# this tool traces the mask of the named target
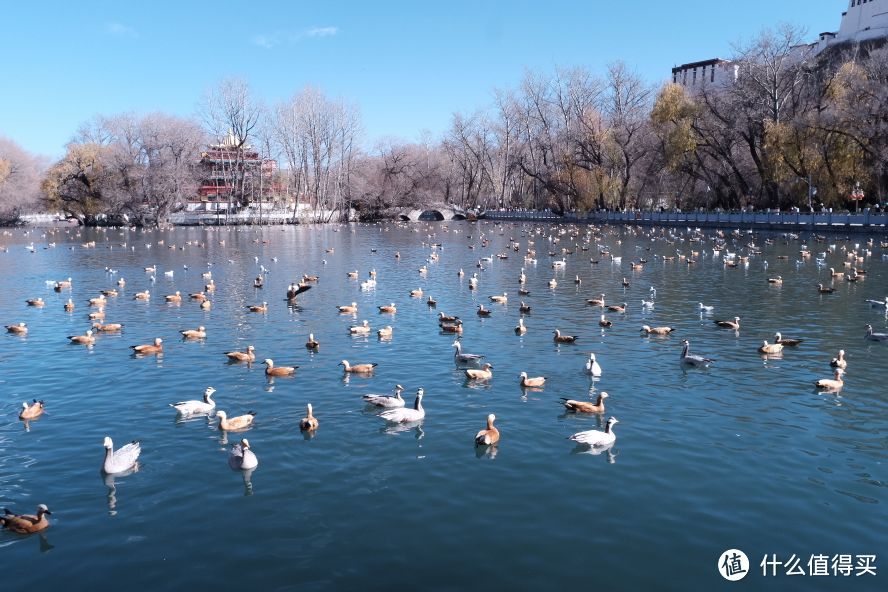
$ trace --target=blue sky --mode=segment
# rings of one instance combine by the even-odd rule
[[[16,2],[4,7],[3,63],[0,87],[0,132],[32,151],[58,158],[79,124],[96,114],[162,111],[179,115],[193,115],[203,94],[225,76],[243,76],[258,95],[271,104],[290,96],[308,84],[360,106],[367,147],[387,135],[415,141],[425,129],[437,136],[447,128],[452,113],[472,111],[490,104],[493,89],[515,87],[526,70],[550,72],[557,66],[584,66],[600,74],[608,63],[620,58],[653,83],[666,81],[674,64],[730,55],[732,45],[782,21],[806,27],[812,40],[820,31],[837,30],[846,0],[744,0],[729,3],[718,0],[594,0],[393,2],[191,1],[120,2],[83,0],[36,3]]]

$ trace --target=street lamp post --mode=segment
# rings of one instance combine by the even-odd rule
[[[865,198],[865,193],[861,190],[859,181],[855,183],[855,187],[851,194],[851,198],[855,201],[855,213],[859,213],[859,205],[861,200]]]
[[[806,177],[799,177],[799,179],[806,182],[808,186],[808,207],[809,211],[813,213],[813,199],[817,193],[817,187],[813,185],[812,175],[810,174]]]

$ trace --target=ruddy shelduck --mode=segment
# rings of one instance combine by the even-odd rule
[[[40,416],[44,413],[45,407],[44,402],[41,400],[34,399],[32,403],[22,402],[22,410],[19,415],[19,420],[27,420],[34,419]]]
[[[465,376],[470,380],[490,380],[493,376],[493,365],[489,363],[486,363],[479,369],[470,368],[465,370]]]
[[[244,351],[236,351],[226,352],[225,355],[231,360],[236,361],[247,362],[251,362],[255,361],[254,346],[248,345]]]
[[[91,329],[83,335],[76,335],[67,337],[71,343],[78,344],[87,345],[91,345],[95,343],[95,338]]]
[[[135,345],[129,347],[134,351],[135,354],[159,354],[163,353],[163,339],[158,337],[154,341],[152,344]]]
[[[489,446],[497,444],[500,438],[500,431],[495,427],[494,423],[496,419],[495,415],[491,413],[487,417],[487,428],[479,431],[475,436],[474,440],[476,446]]]
[[[282,366],[278,367],[274,366],[274,363],[272,359],[265,359],[263,363],[266,365],[265,372],[266,376],[278,377],[295,375],[296,371],[298,367]]]
[[[37,515],[19,515],[12,513],[9,509],[4,509],[4,513],[0,517],[0,525],[8,530],[21,534],[30,534],[39,532],[49,527],[50,524],[46,516],[53,514],[45,504],[40,504],[37,508]]]
[[[377,363],[364,363],[352,365],[346,360],[342,360],[339,365],[343,366],[344,372],[347,373],[354,373],[365,374],[372,373],[378,365]]]
[[[300,422],[300,429],[304,431],[312,431],[317,429],[319,425],[318,419],[313,415],[313,408],[311,403],[308,403],[306,407],[307,411],[306,417],[302,418]]]
[[[528,377],[526,372],[522,371],[519,376],[520,376],[520,386],[530,388],[537,387],[541,387],[545,384],[546,378],[542,376],[536,377]]]
[[[196,329],[181,330],[180,332],[184,339],[190,340],[205,339],[206,337],[206,331],[204,326],[200,326]]]
[[[605,413],[605,405],[604,400],[610,396],[607,392],[600,392],[595,403],[587,401],[581,401],[563,398],[561,399],[565,408],[569,411],[583,413]]]
[[[217,410],[215,415],[219,418],[218,429],[222,431],[236,431],[246,429],[253,423],[256,413],[257,412],[251,411],[244,415],[228,418],[226,412],[222,410]]]

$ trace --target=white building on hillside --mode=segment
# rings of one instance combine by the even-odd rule
[[[858,43],[888,37],[888,0],[843,0],[850,4],[847,11],[843,12],[839,31],[821,33],[817,41],[801,48],[808,48],[816,55],[831,46],[846,43]],[[730,61],[717,58],[708,60],[683,64],[672,69],[672,82],[693,89],[700,89],[708,85],[722,85],[736,81],[740,67]]]

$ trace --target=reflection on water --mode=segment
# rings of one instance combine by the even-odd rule
[[[140,467],[137,461],[132,467],[122,472],[111,474],[102,472],[103,481],[108,490],[107,493],[107,503],[110,516],[117,516],[117,481],[134,474],[138,472]]]
[[[865,324],[888,332],[885,310],[865,303],[888,295],[888,263],[877,246],[866,260],[867,280],[851,282],[829,278],[829,266],[840,270],[853,243],[836,236],[811,250],[828,251],[825,266],[799,260],[800,241],[773,234],[760,256],[748,250],[749,236],[730,237],[716,256],[712,233],[691,244],[687,230],[458,223],[151,230],[77,229],[71,233],[15,230],[0,237],[0,302],[6,324],[27,322],[28,336],[0,335],[0,502],[17,510],[46,502],[56,514],[46,537],[0,537],[5,561],[22,567],[13,589],[70,587],[69,574],[99,573],[116,582],[170,590],[218,577],[228,585],[285,589],[295,580],[309,589],[368,589],[383,578],[392,587],[472,588],[481,580],[501,589],[587,588],[590,571],[603,589],[656,589],[667,572],[675,589],[695,589],[724,545],[736,545],[749,554],[814,552],[827,539],[835,552],[876,552],[886,505],[884,469],[887,344],[863,340]],[[259,411],[248,437],[262,452],[262,477],[242,471],[242,490],[219,457],[235,436],[219,430],[215,413],[179,418],[168,403],[198,398],[212,384],[219,407],[234,415]],[[103,453],[92,444],[111,432],[147,444],[139,472],[104,478],[108,499],[96,498],[95,472]],[[360,396],[388,391],[395,384],[428,391],[425,420],[415,424],[385,424]],[[487,381],[466,381],[464,364],[454,364],[454,334],[439,329],[441,313],[462,318],[462,348],[496,367]],[[104,323],[124,323],[121,334],[98,332],[94,346],[69,346],[66,338],[91,328],[89,300],[110,287],[120,292],[103,304]],[[579,431],[602,428],[611,412],[620,418],[619,447],[574,449],[564,438]],[[267,378],[260,363],[229,362],[223,352],[242,351],[253,344],[257,358],[300,367],[294,378]],[[222,546],[203,518],[236,517],[249,533],[234,549]],[[842,392],[818,392],[812,382],[833,374],[827,363],[843,348],[849,365]],[[474,448],[472,438],[489,412],[503,419],[503,444]],[[594,401],[607,390],[607,414],[565,413],[561,398]],[[776,356],[760,356],[756,349],[780,331],[805,342]],[[18,422],[21,400],[44,399],[50,412],[36,422]],[[694,353],[717,360],[709,369],[689,367],[679,361],[684,338]],[[588,570],[563,570],[563,558],[575,555],[578,540],[589,550]],[[287,289],[306,274],[320,277],[296,302],[286,300]],[[379,363],[372,376],[343,374],[342,360]],[[164,355],[131,357],[130,345],[151,343],[163,337]],[[323,424],[316,433],[298,430],[308,401]],[[548,377],[544,388],[520,388],[519,372]],[[603,293],[607,304],[629,303],[624,315],[586,304]],[[673,327],[671,336],[640,338],[641,325]],[[749,266],[726,267],[721,258],[727,251],[750,256]],[[207,338],[183,342],[180,330],[206,326]],[[593,379],[583,369],[593,351],[604,369]],[[713,320],[742,317],[740,331],[717,328]],[[496,545],[498,561],[479,561],[477,548]],[[576,344],[554,344],[555,329],[579,337]],[[367,318],[372,333],[353,337],[348,329]],[[661,551],[682,531],[681,555]],[[188,296],[205,291],[213,306],[206,310]],[[53,282],[69,276],[73,287],[56,294]],[[247,307],[268,300],[267,314],[250,313]],[[337,306],[353,302],[359,312],[340,316]],[[310,332],[322,344],[316,352],[304,347]],[[182,305],[168,305],[163,296],[180,291]],[[398,313],[379,315],[377,307],[395,302]],[[393,326],[391,339],[377,339],[377,329]],[[40,557],[47,536],[58,551]],[[43,309],[24,305],[36,296],[47,302]],[[832,295],[817,294],[817,283],[837,289]],[[476,315],[480,303],[493,312],[487,318]],[[361,287],[375,268],[375,286]],[[150,289],[150,302],[131,299]],[[507,305],[488,300],[506,292]],[[523,315],[527,333],[514,334]],[[614,326],[599,327],[602,311]],[[696,265],[680,259],[693,251]],[[779,288],[766,280],[781,275]]]

